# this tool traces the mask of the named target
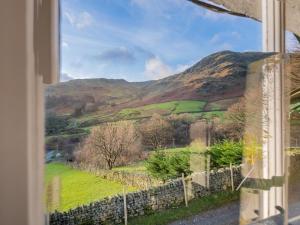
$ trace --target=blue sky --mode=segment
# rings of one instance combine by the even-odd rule
[[[62,80],[74,78],[102,78],[125,79],[129,81],[142,81],[162,78],[175,73],[181,72],[204,57],[212,53],[223,50],[244,51],[261,51],[261,24],[249,19],[244,19],[227,15],[218,14],[199,7],[186,0],[61,0],[62,7],[61,26],[61,66]]]

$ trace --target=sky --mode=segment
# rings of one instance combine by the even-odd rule
[[[73,79],[94,78],[123,79],[130,81],[141,81],[158,79],[181,72],[208,55],[222,50],[243,51],[261,51],[261,24],[250,19],[215,13],[197,6],[186,0],[61,0],[61,81]]]

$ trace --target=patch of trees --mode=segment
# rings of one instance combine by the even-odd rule
[[[189,128],[192,121],[191,117],[185,115],[177,116],[163,117],[155,113],[151,118],[140,123],[129,121],[124,121],[105,123],[93,128],[90,134],[78,150],[76,154],[76,160],[80,163],[92,165],[98,168],[102,168],[111,169],[116,166],[128,164],[144,158],[148,154],[143,150],[148,149],[161,149],[176,145],[185,145],[189,144]]]
[[[141,123],[140,127],[140,131],[143,145],[147,148],[152,150],[153,149],[160,149],[168,147],[182,146],[190,144],[190,135],[189,133],[190,127],[193,121],[192,117],[188,115],[172,115],[166,118],[158,114],[154,114],[151,118]]]
[[[165,147],[171,144],[173,139],[174,128],[171,125],[171,123],[158,114],[154,114],[150,119],[140,125],[140,130],[142,138],[142,142],[143,144],[151,149],[160,149]]]
[[[65,131],[69,124],[69,118],[64,116],[57,116],[53,114],[51,114],[46,116],[46,127],[45,125],[46,130],[46,134],[47,136],[60,134],[61,133]]]
[[[87,132],[83,129],[79,128],[77,122],[69,117],[70,116],[58,116],[54,114],[49,114],[47,115],[46,116],[46,124],[45,128],[46,136],[50,136],[64,134],[78,134],[85,133]]]

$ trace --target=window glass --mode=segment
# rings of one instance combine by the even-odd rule
[[[290,179],[286,181],[288,163],[296,171],[297,157],[290,158],[298,152],[297,113],[297,82],[290,82],[290,78],[296,74],[297,62],[296,52],[282,57],[274,53],[262,53],[261,2],[223,1],[225,5],[218,5],[218,0],[204,1],[168,0],[129,0],[123,1],[61,0],[61,83],[47,87],[46,94],[46,125],[45,202],[49,223],[53,225],[68,224],[129,224],[247,224],[278,216],[282,220],[291,198],[296,201],[297,187],[292,185],[299,173],[290,171]],[[295,91],[296,95],[290,101],[290,94]]]

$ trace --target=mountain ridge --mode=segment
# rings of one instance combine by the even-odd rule
[[[137,107],[150,104],[159,103],[177,100],[196,100],[210,102],[219,101],[238,98],[242,96],[244,92],[248,65],[256,61],[267,57],[271,54],[256,52],[247,52],[243,53],[228,51],[222,51],[210,55],[202,59],[184,71],[158,80],[154,80],[138,82],[130,82],[123,79],[108,79],[104,78],[78,79],[72,80],[48,87],[46,91],[46,111],[60,115],[67,114],[73,114],[79,107],[83,108],[83,113],[88,113],[92,111],[108,112],[112,112],[120,110],[124,108]],[[229,103],[224,109],[230,105]]]

